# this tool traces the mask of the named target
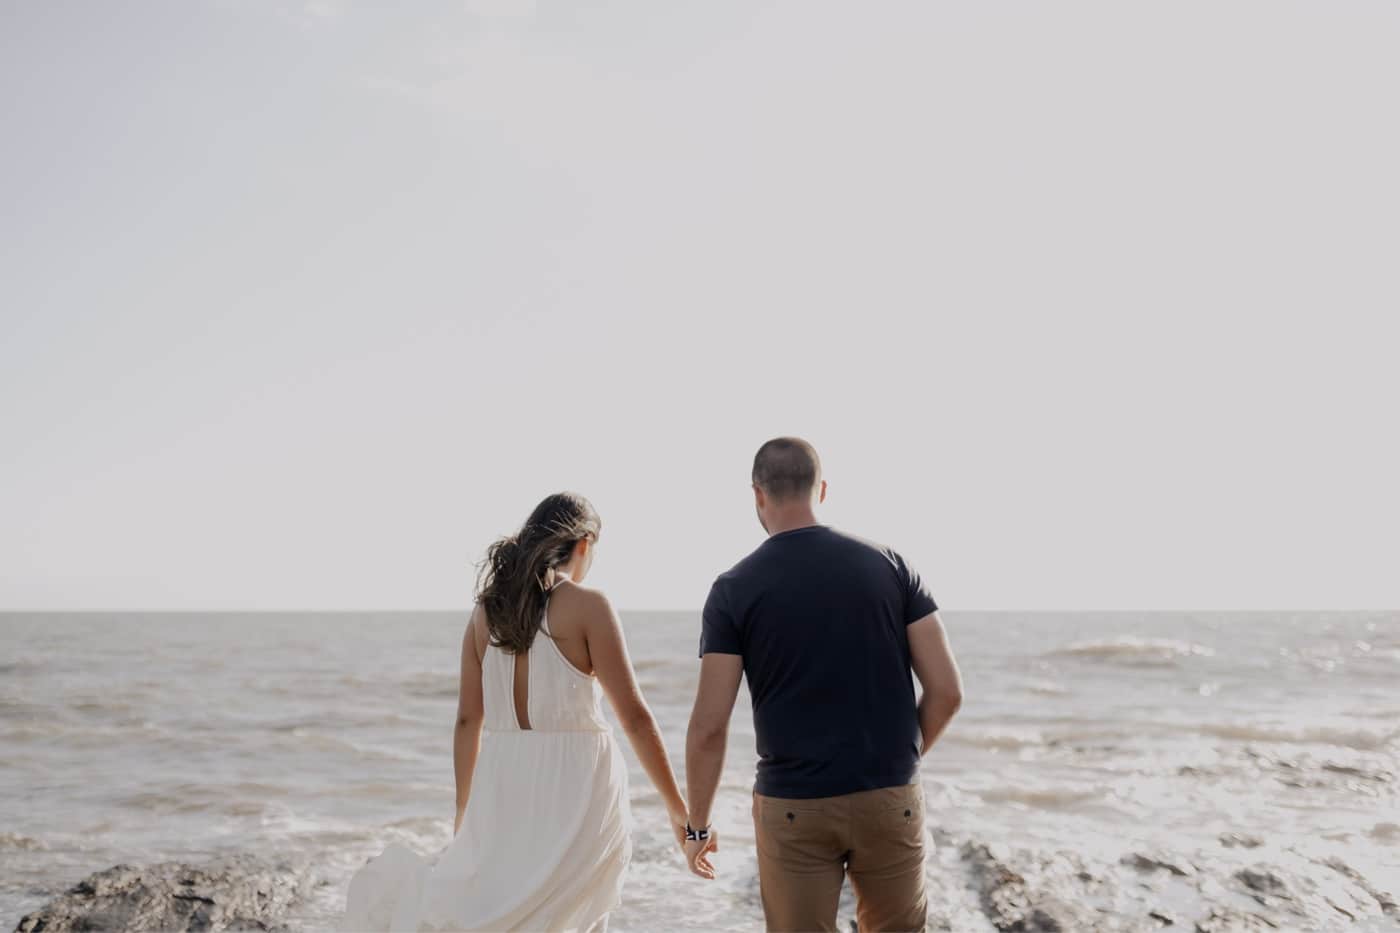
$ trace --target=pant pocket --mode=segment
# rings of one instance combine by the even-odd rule
[[[755,811],[756,840],[761,850],[775,856],[809,855],[824,848],[830,834],[830,816],[825,810],[789,800],[759,797]]]
[[[874,814],[874,825],[880,834],[890,840],[906,846],[922,846],[924,837],[925,815],[922,788],[914,784],[913,790],[904,796],[903,800],[887,804]]]

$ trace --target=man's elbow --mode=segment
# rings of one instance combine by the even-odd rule
[[[711,748],[724,745],[727,739],[728,721],[711,721],[700,719],[692,719],[689,725],[687,733],[687,742],[688,746],[699,748]]]
[[[475,731],[481,727],[485,718],[481,712],[469,712],[467,713],[459,713],[455,722],[455,728],[460,731]]]
[[[930,692],[930,699],[933,705],[941,712],[951,717],[961,708],[963,701],[963,693],[960,686],[939,687]]]
[[[963,693],[960,687],[949,689],[940,693],[941,702],[947,710],[950,715],[954,714],[959,711],[963,703]]]

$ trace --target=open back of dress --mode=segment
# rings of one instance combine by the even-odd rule
[[[516,683],[517,657],[496,646],[487,646],[482,662],[482,683],[486,730],[493,733],[528,732],[565,732],[584,731],[605,732],[609,729],[601,713],[600,691],[595,677],[581,672],[567,660],[549,634],[547,611],[540,630],[524,659],[528,672],[526,693],[529,729],[522,729],[518,714],[515,691]]]

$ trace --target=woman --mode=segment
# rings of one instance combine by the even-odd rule
[[[637,756],[666,805],[678,844],[683,841],[687,812],[655,721],[638,688],[617,615],[602,592],[581,586],[591,566],[600,533],[600,519],[585,498],[563,492],[541,501],[518,534],[493,543],[478,581],[477,602],[463,640],[459,702],[454,742],[456,806],[453,840],[433,865],[401,845],[392,845],[358,872],[349,885],[346,930],[605,930],[608,913],[617,907],[631,848],[627,776],[624,761],[601,712],[598,693],[605,693]]]

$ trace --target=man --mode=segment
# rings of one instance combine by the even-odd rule
[[[813,507],[825,500],[826,486],[814,447],[799,438],[783,437],[765,442],[754,458],[752,484],[759,521],[770,537],[713,584],[703,611],[700,682],[687,736],[689,822],[685,852],[692,872],[713,879],[711,855],[719,846],[709,818],[724,759],[729,721],[742,675],[749,679],[759,760],[753,802],[761,897],[769,930],[834,930],[842,878],[850,874],[860,930],[923,930],[926,922],[923,800],[917,766],[961,705],[961,681],[933,600],[916,572],[894,551],[817,523]],[[924,692],[916,704],[911,668]]]

